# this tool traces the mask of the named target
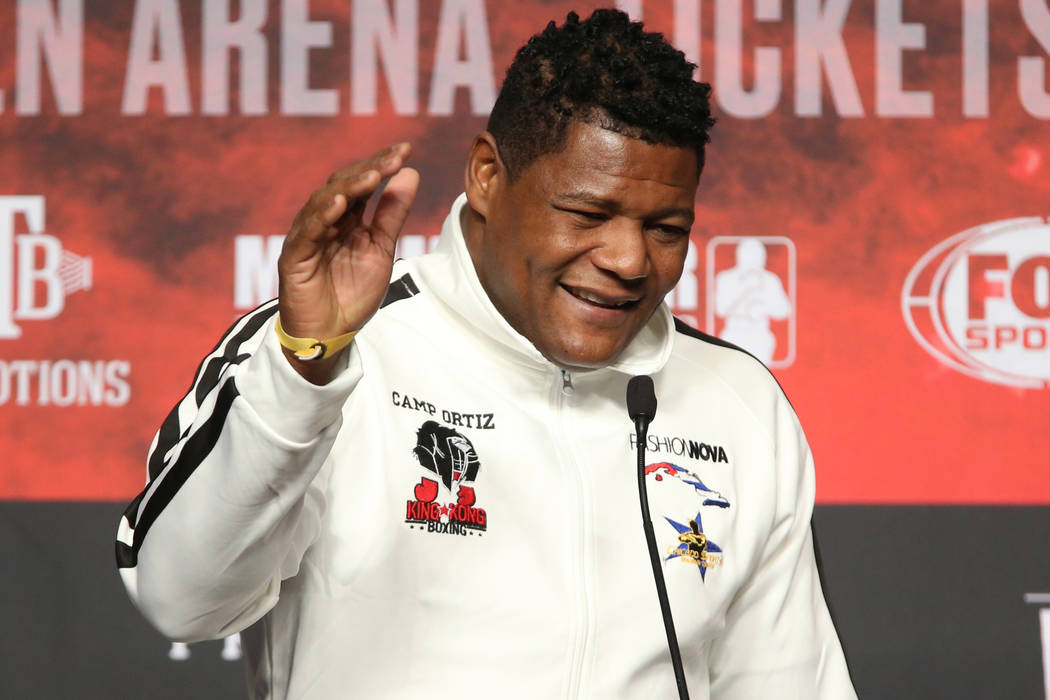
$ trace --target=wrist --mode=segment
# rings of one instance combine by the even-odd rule
[[[330,381],[334,373],[340,354],[349,346],[358,331],[353,331],[330,338],[324,339],[297,337],[290,334],[283,328],[279,313],[275,323],[275,331],[284,356],[300,376],[316,385],[324,385]]]
[[[275,325],[275,330],[280,343],[283,348],[292,352],[299,361],[320,361],[336,354],[351,343],[358,331],[352,331],[329,338],[323,339],[308,337],[297,337],[286,332],[282,325],[280,314],[278,314]]]
[[[335,374],[340,363],[341,356],[345,350],[339,350],[319,360],[302,360],[297,357],[295,352],[285,347],[280,348],[284,356],[293,369],[304,379],[314,385],[323,386],[331,381]]]

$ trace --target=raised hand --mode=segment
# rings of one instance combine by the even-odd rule
[[[335,172],[324,186],[314,192],[297,215],[287,236],[278,262],[279,282],[279,312],[284,330],[292,336],[328,339],[361,328],[379,307],[387,288],[392,270],[396,241],[415,197],[420,177],[414,169],[401,167],[410,151],[410,144],[402,143],[383,150],[369,158]],[[328,381],[335,357],[309,362],[298,360],[289,350],[285,355],[298,372],[310,381],[320,384]],[[384,178],[390,178],[379,198],[370,221],[363,219],[367,201],[376,192]]]

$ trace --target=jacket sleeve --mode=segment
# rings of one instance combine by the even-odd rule
[[[815,493],[814,463],[799,422],[783,394],[778,392],[773,431],[776,492],[776,508],[771,530],[752,576],[733,600],[727,612],[725,631],[713,644],[710,660],[711,700],[857,700],[842,649],[824,598],[813,546],[811,522]]]
[[[296,574],[303,554],[317,536],[324,507],[325,462],[341,424],[341,409],[362,373],[356,347],[343,353],[345,365],[328,385],[319,387],[304,381],[284,359],[273,328],[278,305],[274,300],[240,319],[201,364],[189,393],[172,410],[155,436],[148,457],[148,482],[121,517],[116,543],[118,568],[132,600],[159,631],[170,638],[184,642],[225,636],[248,627],[276,604],[282,580]]]

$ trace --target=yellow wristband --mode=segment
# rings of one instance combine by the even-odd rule
[[[352,331],[327,340],[320,340],[312,338],[300,338],[294,337],[285,332],[278,315],[276,322],[276,331],[280,344],[293,352],[299,360],[319,360],[332,355],[350,344],[352,340],[358,331]]]

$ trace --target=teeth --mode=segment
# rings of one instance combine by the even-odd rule
[[[605,299],[582,290],[573,290],[576,296],[582,299],[604,306],[615,308],[623,307],[632,301],[628,300],[617,302],[612,302]]]

